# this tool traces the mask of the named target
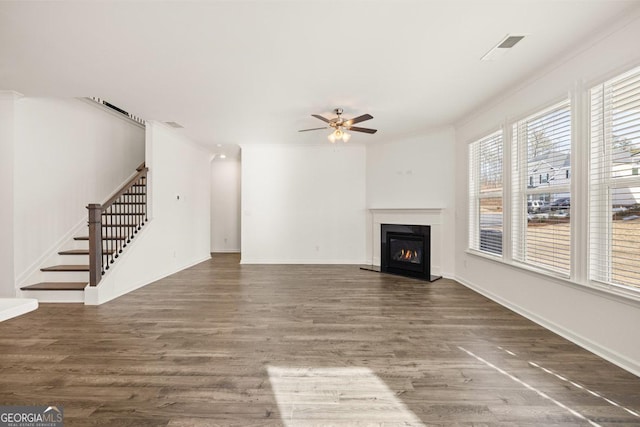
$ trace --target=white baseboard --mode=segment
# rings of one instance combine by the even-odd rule
[[[456,280],[455,275],[454,273],[448,272],[442,272],[441,274],[443,278],[452,280]]]
[[[34,299],[41,303],[77,303],[81,304],[85,302],[85,292],[81,290],[67,290],[63,291],[49,290],[35,290],[31,291],[21,291],[21,295],[24,297]]]
[[[209,254],[196,260],[183,265],[169,271],[133,284],[125,289],[111,294],[109,293],[108,284],[98,284],[98,286],[88,286],[85,290],[85,305],[100,305],[115,299],[157,281],[183,270],[210,259],[211,255]]]
[[[213,249],[212,248],[211,253],[241,253],[240,249]]]
[[[311,265],[366,265],[366,262],[363,260],[325,259],[256,259],[246,258],[242,257],[240,263],[241,264],[271,264],[294,265],[302,265],[306,264]]]
[[[561,326],[556,323],[529,311],[482,288],[460,277],[455,277],[454,280],[505,307],[574,343],[579,346],[595,354],[629,372],[640,377],[640,363],[630,359],[618,353],[596,343],[583,336]]]

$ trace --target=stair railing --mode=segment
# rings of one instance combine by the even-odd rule
[[[143,165],[137,168],[138,173],[104,204],[88,204],[89,245],[90,285],[97,286],[103,276],[147,221],[147,176],[148,168]]]

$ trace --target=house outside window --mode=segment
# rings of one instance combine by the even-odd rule
[[[591,280],[636,291],[640,290],[640,177],[637,172],[640,165],[640,67],[591,88],[591,112],[590,116],[591,138],[590,169],[590,256],[589,275]]]
[[[512,216],[513,260],[518,262],[568,277],[570,273],[571,261],[571,228],[570,207],[555,203],[570,199],[571,139],[571,109],[569,99],[515,123],[512,129]]]
[[[503,187],[503,143],[501,130],[474,142],[469,145],[469,210],[469,248],[478,251],[495,256],[502,256],[503,214],[503,197],[502,193]]]

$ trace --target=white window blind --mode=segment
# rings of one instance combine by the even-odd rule
[[[570,191],[571,169],[571,109],[569,99],[552,107],[539,112],[513,125],[512,158],[512,219],[513,259],[535,267],[550,270],[565,276],[569,276],[571,259],[571,217],[570,213],[571,197]]]
[[[502,130],[469,144],[469,163],[470,167],[469,176],[469,248],[498,256],[502,254],[503,215],[502,191],[503,183],[503,145]]]
[[[590,279],[610,284],[619,285],[635,290],[640,290],[640,176],[638,172],[640,165],[640,67],[591,89],[591,105],[590,214]]]

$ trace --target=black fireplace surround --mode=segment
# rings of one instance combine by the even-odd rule
[[[417,278],[431,282],[441,277],[430,275],[430,226],[426,225],[415,225],[381,224],[381,270],[382,272]]]

